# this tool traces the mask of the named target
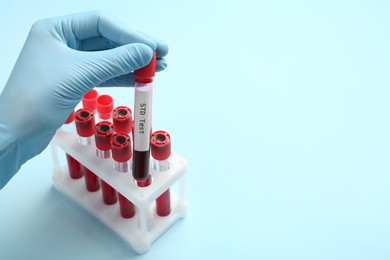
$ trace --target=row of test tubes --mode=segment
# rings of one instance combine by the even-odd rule
[[[132,118],[132,112],[130,108],[125,106],[119,106],[114,109],[114,102],[112,97],[106,94],[100,95],[97,90],[93,89],[84,95],[82,101],[82,108],[72,112],[62,128],[62,130],[67,132],[74,131],[74,126],[76,127],[79,145],[96,145],[96,156],[103,160],[112,160],[115,171],[119,174],[132,171],[132,161],[134,132],[133,129],[134,122]],[[88,192],[98,192],[101,187],[102,192],[103,202],[107,205],[115,205],[119,199],[120,213],[123,218],[131,218],[135,216],[135,205],[111,186],[67,153],[66,156],[70,178],[75,179],[85,178],[85,187]],[[169,133],[160,130],[150,134],[150,151],[152,158],[152,166],[155,171],[162,173],[170,169],[169,158],[171,154],[171,139]],[[156,214],[161,217],[168,216],[171,212],[170,192],[169,188],[156,199]],[[149,174],[145,180],[129,180],[134,182],[141,188],[151,185],[152,179]]]

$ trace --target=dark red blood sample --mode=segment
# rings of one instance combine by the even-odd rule
[[[134,119],[132,122],[131,128],[132,138],[132,139],[134,143]]]
[[[123,194],[118,193],[119,197],[120,211],[122,217],[125,218],[130,218],[134,217],[135,213],[135,205],[122,195]]]
[[[92,172],[88,169],[84,167],[83,166],[84,170],[84,174],[86,187],[88,191],[92,192],[96,191],[100,189],[100,181],[99,177]]]
[[[156,211],[159,216],[165,216],[169,215],[171,211],[170,202],[170,190],[168,189],[156,199]]]
[[[71,156],[67,154],[66,153],[66,158],[67,160],[70,177],[73,179],[78,179],[83,177],[83,173],[81,164],[75,159]]]
[[[150,151],[138,151],[134,150],[133,161],[133,169],[132,173],[135,180],[140,182],[144,181],[148,178],[149,174]]]
[[[140,187],[146,187],[150,185],[151,183],[151,179],[150,174],[147,179],[144,181],[137,181],[137,186]]]
[[[131,109],[125,106],[120,106],[113,110],[113,122],[116,134],[117,133],[124,133],[129,134],[132,130],[132,114]]]
[[[113,188],[108,184],[105,181],[101,180],[102,191],[103,199],[104,203],[108,205],[112,205],[116,203],[117,201],[117,193],[115,189]]]

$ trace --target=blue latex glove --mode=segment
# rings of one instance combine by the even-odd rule
[[[43,151],[47,146],[58,128],[62,125],[84,94],[94,87],[105,85],[117,86],[121,85],[134,86],[132,71],[148,64],[152,57],[153,51],[158,50],[157,72],[167,67],[163,57],[169,52],[166,44],[150,36],[130,29],[107,14],[102,12],[88,12],[78,14],[41,20],[33,25],[23,48],[3,91],[0,96],[0,189],[5,185],[26,161]]]

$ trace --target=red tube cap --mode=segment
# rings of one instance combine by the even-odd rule
[[[111,139],[112,158],[116,161],[119,162],[125,162],[130,160],[132,156],[132,149],[130,137],[126,134],[121,133],[119,134],[114,134]]]
[[[84,108],[87,109],[94,111],[96,109],[97,105],[98,91],[94,89],[92,89],[84,95],[82,99],[82,103]]]
[[[76,130],[79,136],[84,137],[89,137],[93,135],[94,135],[95,121],[93,111],[86,109],[79,109],[78,111],[77,109],[75,116]]]
[[[105,95],[100,95],[97,99],[97,111],[100,117],[104,119],[107,119],[111,117],[111,114],[113,110],[113,98],[109,95],[107,95],[103,94]]]
[[[153,56],[149,64],[144,67],[134,71],[135,81],[141,83],[149,83],[153,81],[153,77],[155,76],[156,64],[156,52],[154,52]]]
[[[116,108],[115,108],[113,112],[113,120],[114,128],[116,133],[130,133],[132,130],[132,112],[130,108],[125,106],[120,106]]]
[[[100,150],[106,151],[111,149],[111,140],[112,136],[114,133],[114,127],[112,123],[105,121],[103,121],[96,124],[95,129],[95,135],[96,147]]]
[[[153,158],[157,160],[164,160],[168,159],[171,154],[171,142],[170,135],[166,131],[160,130],[154,132],[151,137],[151,153]]]

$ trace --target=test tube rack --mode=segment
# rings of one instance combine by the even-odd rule
[[[187,161],[180,156],[172,152],[169,160],[171,168],[163,173],[155,171],[150,165],[150,175],[152,179],[151,185],[144,187],[138,187],[133,179],[131,171],[126,173],[114,171],[112,158],[104,159],[98,158],[95,154],[95,144],[87,145],[82,145],[77,142],[77,132],[66,132],[59,129],[52,140],[51,147],[52,157],[54,166],[53,171],[53,177],[54,187],[58,190],[64,193],[87,210],[105,224],[126,241],[137,253],[142,254],[150,250],[151,244],[158,238],[171,226],[180,219],[185,218],[187,210],[187,203],[185,197],[185,175],[187,171]],[[94,192],[87,191],[85,187],[84,178],[76,179],[70,178],[67,165],[60,165],[60,150],[76,159],[82,165],[90,170],[102,180],[110,185],[135,205],[136,209],[136,213],[134,217],[128,219],[121,217],[118,203],[111,205],[107,205],[103,203],[101,190]],[[174,185],[177,187],[176,191],[171,189],[171,213],[167,216],[161,217],[156,214],[155,205],[155,200],[165,191]]]

